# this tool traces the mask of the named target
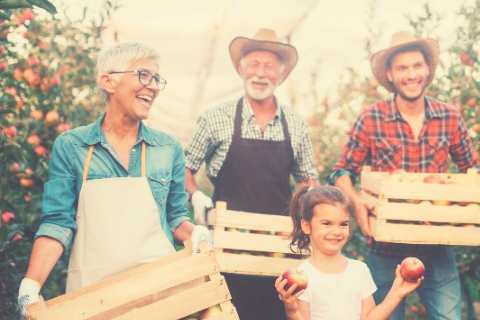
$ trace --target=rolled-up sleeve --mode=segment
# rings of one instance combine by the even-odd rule
[[[76,224],[75,219],[77,199],[76,184],[76,179],[73,171],[72,160],[69,156],[73,154],[65,135],[60,135],[55,141],[53,146],[51,159],[49,165],[49,180],[45,183],[44,188],[42,204],[42,217],[40,226],[34,238],[42,236],[53,238],[60,242],[67,251],[69,249],[76,229]]]
[[[172,174],[172,179],[169,192],[166,206],[167,220],[172,234],[181,223],[187,220],[190,220],[186,206],[189,197],[185,189],[185,160],[182,148],[179,144],[175,144],[175,153]]]

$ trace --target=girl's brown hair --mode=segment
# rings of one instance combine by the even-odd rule
[[[320,204],[327,204],[344,207],[351,217],[355,214],[355,208],[353,203],[349,197],[340,189],[332,186],[310,187],[307,186],[302,188],[296,192],[292,199],[290,206],[290,215],[293,221],[293,226],[292,239],[290,245],[291,250],[294,252],[296,247],[299,253],[304,254],[310,254],[310,236],[304,233],[301,227],[301,221],[304,220],[309,222],[312,220],[314,207]]]

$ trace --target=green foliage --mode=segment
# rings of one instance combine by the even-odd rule
[[[96,86],[95,64],[97,55],[102,45],[101,38],[106,22],[83,21],[58,20],[49,15],[34,15],[30,9],[12,11],[9,20],[0,22],[0,170],[0,212],[3,224],[0,229],[0,319],[15,319],[16,299],[20,282],[27,268],[34,236],[40,222],[42,192],[48,173],[48,162],[54,139],[61,133],[71,128],[93,122],[103,111],[103,100]],[[42,289],[42,295],[47,299],[62,294],[64,290],[67,257],[63,256]],[[30,1],[35,5],[46,5],[47,1]]]
[[[0,0],[0,20],[8,20],[10,17],[11,10],[23,8],[30,8],[38,7],[45,10],[50,13],[53,14],[57,13],[56,7],[53,4],[46,0]]]

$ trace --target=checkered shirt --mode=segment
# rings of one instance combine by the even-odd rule
[[[206,162],[206,174],[214,182],[225,159],[233,138],[235,112],[238,100],[232,100],[209,110],[199,117],[196,128],[185,150],[186,166],[194,172],[198,170],[204,161]],[[262,132],[255,122],[254,113],[246,98],[243,98],[244,104],[242,114],[242,138],[249,139],[279,141],[284,141],[284,136],[280,109],[284,112],[291,140],[294,157],[294,162],[292,170],[292,174],[296,182],[306,181],[312,179],[318,179],[314,157],[311,136],[305,119],[292,109],[284,105],[280,104],[273,119]]]

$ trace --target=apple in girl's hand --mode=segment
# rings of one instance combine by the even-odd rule
[[[400,266],[400,271],[402,278],[406,280],[407,281],[414,282],[424,274],[425,269],[424,265],[421,260],[415,257],[406,257],[402,262]]]
[[[297,268],[287,268],[282,275],[282,280],[287,278],[287,284],[286,284],[284,289],[287,290],[292,285],[296,283],[297,287],[293,293],[306,289],[308,284],[308,278],[306,274],[301,269]]]

